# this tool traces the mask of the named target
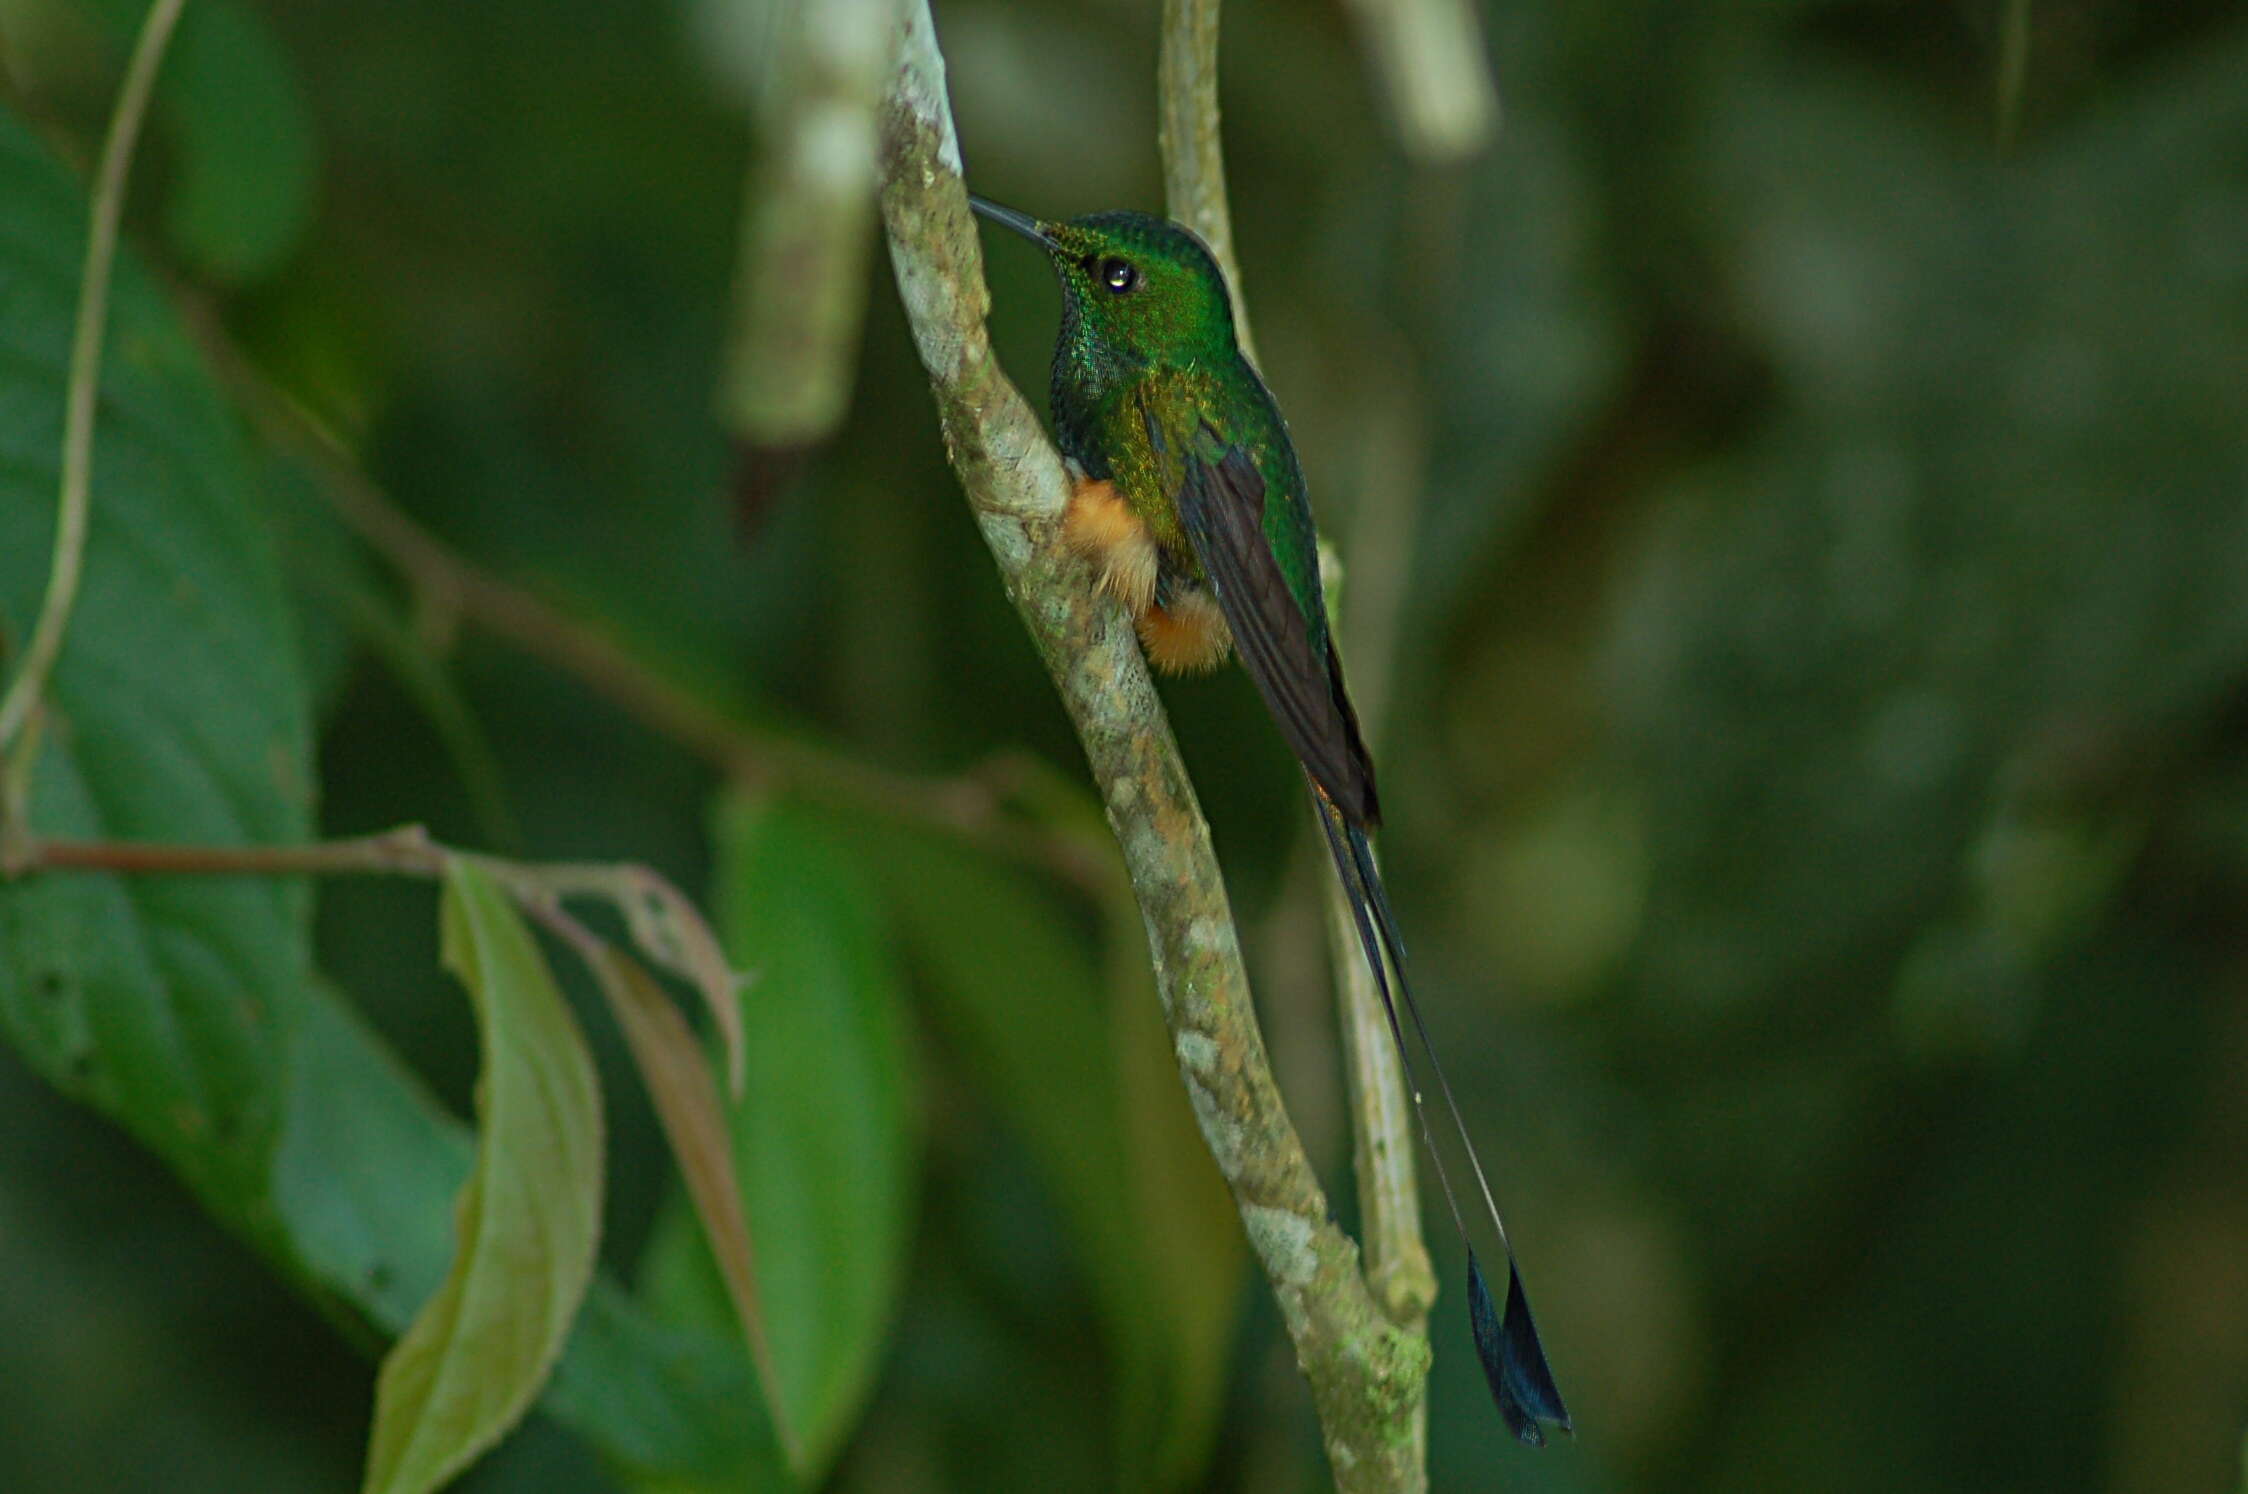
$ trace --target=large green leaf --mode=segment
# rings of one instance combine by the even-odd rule
[[[165,198],[166,224],[174,247],[205,273],[230,282],[249,282],[274,267],[294,248],[311,216],[316,184],[317,147],[304,91],[284,52],[258,12],[239,0],[197,0],[184,11],[164,66],[156,107],[160,126],[173,147],[173,170]],[[147,0],[92,0],[92,8],[124,56],[148,9]]]
[[[731,1109],[736,1160],[755,1241],[756,1276],[786,1415],[804,1447],[806,1470],[815,1478],[833,1461],[871,1389],[901,1285],[912,1221],[916,1141],[900,972],[880,916],[878,895],[833,829],[806,808],[738,797],[721,806],[714,831],[721,873],[715,911],[730,960],[753,976],[744,998],[748,1062],[742,1094]],[[650,1246],[646,1275],[658,1301],[688,1320],[728,1332],[735,1317],[693,1218],[683,1207],[669,1213]]]
[[[190,344],[146,274],[125,254],[117,269],[93,463],[94,496],[83,593],[48,694],[52,709],[27,813],[41,834],[229,844],[302,839],[309,831],[312,778],[306,699],[281,582],[254,500],[243,444]],[[302,887],[274,881],[68,875],[0,887],[0,1029],[56,1085],[117,1119],[163,1156],[223,1215],[259,1233],[271,1227],[262,1194],[275,1137],[287,1020],[310,963]],[[12,118],[0,117],[0,635],[20,648],[42,598],[52,538],[67,353],[87,214],[84,191]]]
[[[64,874],[0,885],[0,1031],[49,1082],[121,1123],[187,1181],[213,1214],[314,1290],[342,1319],[394,1335],[440,1284],[451,1250],[449,1206],[471,1170],[472,1142],[335,994],[311,976],[304,888],[287,881]],[[93,513],[84,592],[50,690],[52,709],[28,813],[43,834],[215,844],[298,841],[311,834],[312,769],[308,713],[290,616],[237,429],[172,313],[129,249],[119,256],[95,448]],[[83,186],[0,111],[0,644],[21,647],[42,597],[53,524],[67,350],[88,212]],[[596,1281],[544,1404],[620,1466],[661,1476],[780,1475],[776,1444],[733,1338],[657,1325],[610,1282]]]
[[[947,1031],[1031,1152],[1068,1225],[1096,1298],[1119,1375],[1115,1423],[1121,1488],[1167,1487],[1192,1478],[1207,1457],[1221,1404],[1245,1248],[1230,1201],[1192,1120],[1144,961],[1136,920],[1123,932],[1133,975],[1114,992],[1062,906],[1023,878],[953,844],[888,829],[868,842]]]
[[[293,1028],[283,1140],[275,1166],[274,1201],[300,1270],[332,1300],[386,1336],[401,1332],[442,1281],[453,1248],[447,1210],[472,1168],[473,1141],[466,1128],[443,1112],[341,997],[317,987]],[[706,1333],[661,1326],[606,1277],[597,1277],[541,1406],[596,1446],[613,1464],[657,1483],[744,1479],[751,1488],[781,1487],[786,1481],[777,1445],[731,1325]]]
[[[446,1279],[382,1365],[364,1487],[372,1494],[423,1494],[448,1482],[519,1420],[548,1377],[591,1280],[599,1234],[603,1165],[601,1098],[591,1054],[527,927],[504,891],[473,863],[455,860],[448,869],[442,912],[444,961],[468,989],[476,1007],[482,1063],[478,1092],[480,1131],[477,1163],[458,1205],[455,1256]]]

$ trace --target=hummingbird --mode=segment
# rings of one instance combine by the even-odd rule
[[[1499,1413],[1522,1442],[1542,1447],[1545,1423],[1570,1430],[1498,1209],[1408,983],[1403,943],[1369,843],[1380,819],[1374,769],[1349,697],[1323,598],[1316,531],[1300,466],[1279,407],[1238,345],[1227,284],[1207,246],[1185,226],[1141,212],[1115,211],[1049,222],[971,195],[974,211],[1042,247],[1059,279],[1063,306],[1049,384],[1052,427],[1074,484],[1060,533],[1133,619],[1148,661],[1168,673],[1206,672],[1236,653],[1301,766],[1413,1097],[1422,1136],[1466,1251],[1472,1335]],[[1504,1310],[1496,1309],[1433,1134],[1399,1016],[1399,997],[1421,1043],[1508,1265]]]

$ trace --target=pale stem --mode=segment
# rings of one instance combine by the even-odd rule
[[[925,0],[913,0],[881,129],[882,208],[900,297],[935,396],[947,448],[1008,592],[1041,654],[1078,732],[1140,907],[1173,1048],[1206,1143],[1232,1194],[1310,1386],[1337,1487],[1348,1491],[1414,1490],[1426,1486],[1414,1428],[1428,1370],[1426,1340],[1393,1324],[1368,1292],[1356,1244],[1338,1228],[1271,1078],[1209,834],[1128,621],[1057,539],[1067,489],[1060,460],[1029,406],[995,363],[984,326],[989,301],[932,21]]]
[[[0,755],[8,752],[41,700],[49,676],[63,644],[80,585],[91,506],[90,481],[93,437],[111,274],[131,162],[159,67],[186,0],[156,0],[144,19],[114,110],[98,167],[69,369],[58,517],[48,587],[20,668],[0,701]]]

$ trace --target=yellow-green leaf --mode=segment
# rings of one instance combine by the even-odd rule
[[[417,1494],[440,1487],[495,1443],[528,1409],[562,1348],[590,1280],[598,1241],[602,1188],[602,1114],[591,1055],[528,929],[500,887],[473,863],[457,859],[448,869],[441,917],[443,960],[469,990],[477,1011],[482,1064],[478,1093],[479,1138],[475,1168],[458,1201],[456,1253],[445,1280],[383,1363],[364,1484],[367,1494]]]

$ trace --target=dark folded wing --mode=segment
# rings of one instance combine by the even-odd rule
[[[1317,784],[1353,824],[1371,826],[1379,820],[1371,763],[1343,687],[1339,666],[1324,638],[1316,641],[1264,534],[1266,485],[1252,458],[1238,446],[1228,445],[1214,461],[1192,451],[1185,456],[1178,505],[1181,523],[1212,585],[1240,657],[1288,743]]]

